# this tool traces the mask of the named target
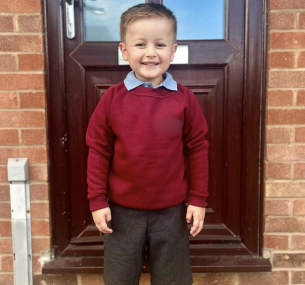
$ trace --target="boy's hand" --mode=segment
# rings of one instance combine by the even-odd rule
[[[189,205],[188,204],[186,217],[187,223],[190,223],[193,215],[193,225],[191,228],[190,234],[192,234],[194,238],[201,230],[202,230],[205,216],[205,208],[191,205]]]
[[[113,231],[113,230],[107,227],[107,221],[108,223],[111,219],[111,211],[109,207],[101,209],[100,209],[92,212],[93,219],[97,228],[98,228],[100,232],[107,233],[112,233]]]

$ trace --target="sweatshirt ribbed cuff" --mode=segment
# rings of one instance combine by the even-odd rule
[[[89,199],[90,205],[90,210],[91,212],[94,211],[108,207],[109,207],[108,203],[106,201],[104,196],[102,195],[98,196],[96,196]]]
[[[188,205],[191,205],[206,208],[206,200],[208,196],[209,195],[199,193],[193,190],[190,190],[190,201],[189,199]]]

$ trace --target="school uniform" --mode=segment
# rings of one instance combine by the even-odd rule
[[[108,224],[114,233],[104,234],[104,281],[106,285],[138,285],[145,258],[146,245],[152,285],[189,285],[193,283],[190,260],[189,243],[189,232],[186,221],[186,206],[185,201],[189,192],[190,197],[189,205],[205,207],[208,194],[208,142],[206,138],[208,127],[195,95],[188,88],[176,83],[168,72],[162,75],[165,79],[160,85],[154,88],[150,82],[143,82],[136,78],[132,70],[124,81],[109,88],[103,95],[90,120],[86,136],[86,142],[89,148],[87,179],[88,185],[88,196],[91,211],[110,207],[112,219]],[[185,158],[186,158],[188,171],[186,171]]]

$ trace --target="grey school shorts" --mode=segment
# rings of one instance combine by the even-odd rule
[[[111,233],[104,233],[104,274],[103,276],[105,285],[139,285],[142,269],[145,262],[145,249],[147,245],[147,260],[149,267],[151,279],[151,285],[192,285],[193,281],[190,258],[189,239],[189,231],[187,227],[186,216],[187,205],[184,201],[178,205],[159,210],[142,210],[123,207],[110,200],[108,202],[111,212],[112,219],[106,224],[114,231]]]

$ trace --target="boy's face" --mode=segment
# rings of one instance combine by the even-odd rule
[[[165,18],[148,18],[136,20],[129,25],[128,26],[125,38],[125,43],[120,43],[120,47],[124,60],[128,60],[131,68],[135,73],[135,76],[142,81],[147,82],[151,82],[154,87],[160,84],[163,80],[162,74],[167,71],[177,49],[177,44],[174,44],[173,39],[171,22]]]

